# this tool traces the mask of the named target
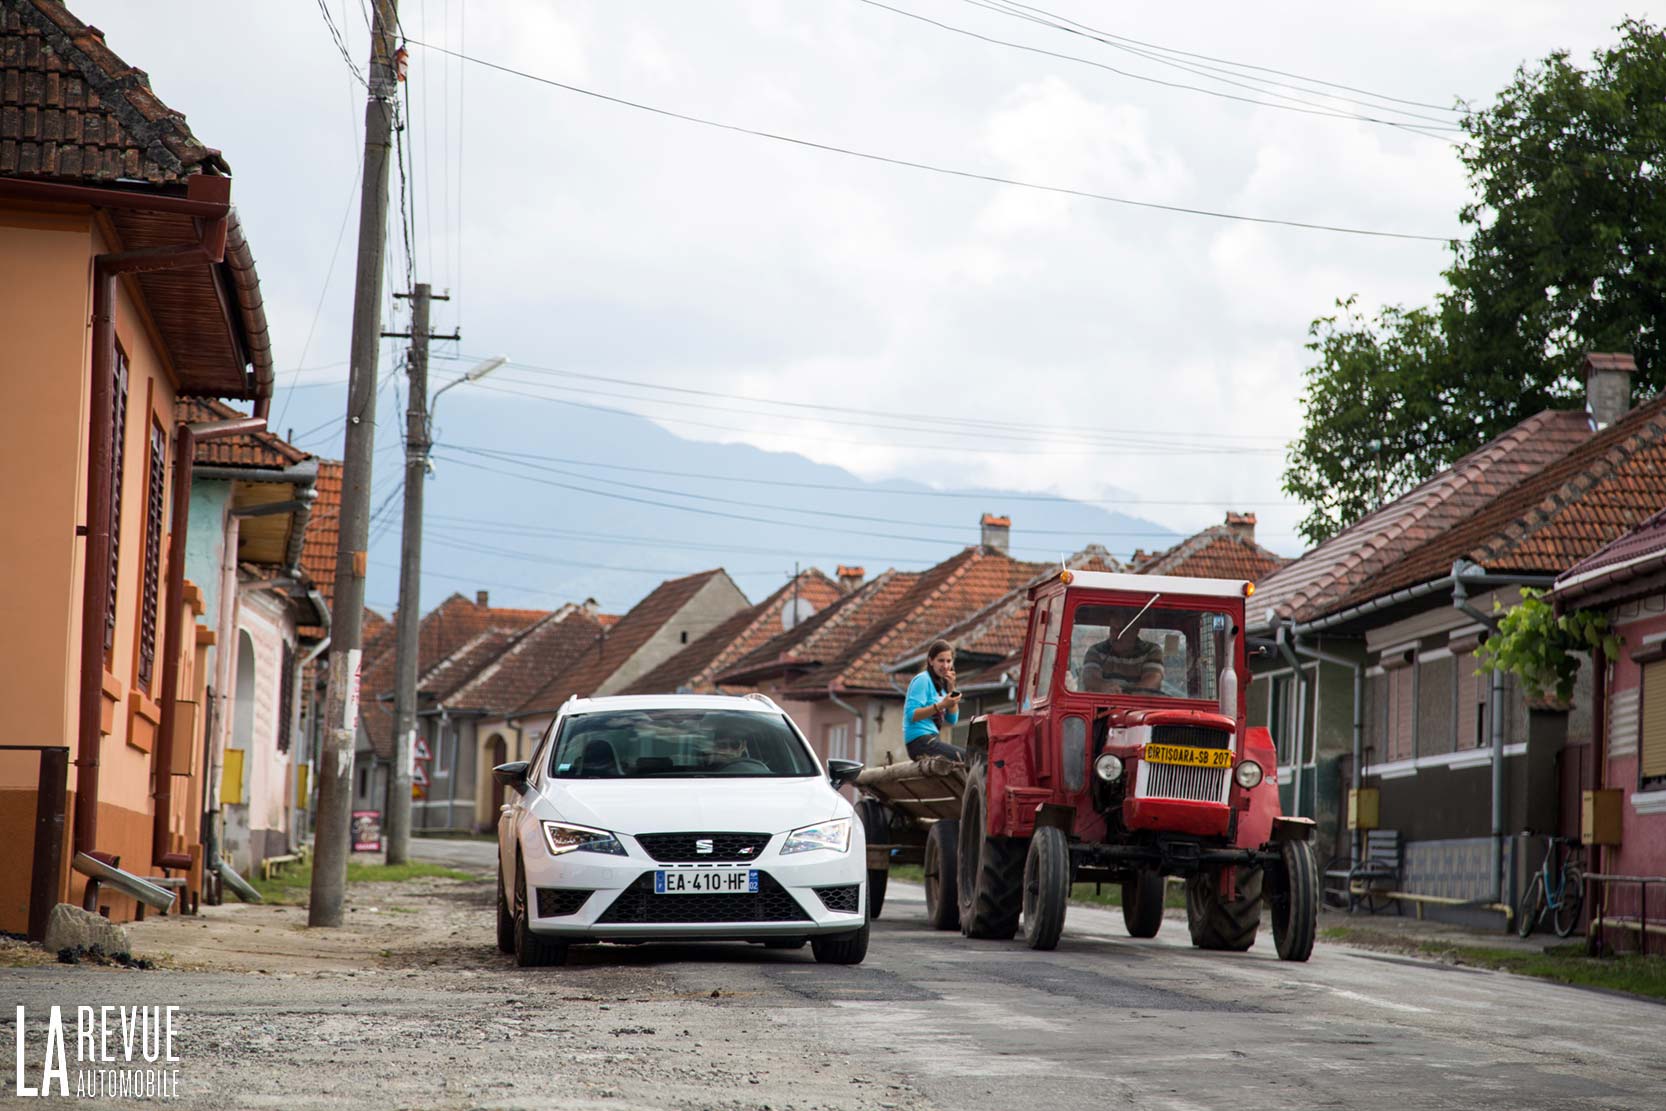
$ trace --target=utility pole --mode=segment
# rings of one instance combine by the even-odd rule
[[[428,354],[431,299],[449,300],[445,297],[433,298],[429,283],[416,283],[410,296],[412,307],[411,345],[407,362],[409,397],[406,420],[406,453],[399,602],[396,636],[395,751],[385,819],[387,864],[404,864],[408,858],[410,830],[419,653],[421,548],[423,527],[423,499],[429,451],[428,384]]]
[[[396,0],[371,0],[373,11],[365,120],[365,137],[340,518],[334,598],[330,676],[322,754],[318,775],[319,797],[308,926],[334,927],[342,924],[350,830],[354,749],[357,725],[365,577],[367,569],[369,499],[374,441],[375,403],[391,139],[396,87],[394,31],[397,25]]]

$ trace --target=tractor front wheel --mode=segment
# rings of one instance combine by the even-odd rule
[[[1024,940],[1030,949],[1051,950],[1057,947],[1064,922],[1070,886],[1070,868],[1068,842],[1062,830],[1051,825],[1036,828],[1026,855],[1023,876],[1022,925]]]
[[[1165,890],[1165,879],[1156,869],[1138,869],[1133,878],[1122,883],[1122,912],[1126,927],[1131,937],[1145,939],[1154,938],[1159,932],[1163,917]]]
[[[959,825],[957,896],[961,933],[970,938],[1010,939],[1017,932],[1020,917],[1026,843],[1019,839],[991,837],[987,831],[985,808],[987,770],[980,760],[968,774]]]
[[[1245,951],[1253,946],[1259,925],[1262,900],[1263,876],[1260,867],[1236,866],[1235,896],[1227,900],[1220,892],[1221,869],[1202,870],[1187,880],[1187,906],[1189,927],[1193,946],[1212,950]]]
[[[956,930],[960,924],[958,893],[958,853],[959,821],[952,819],[942,819],[935,823],[928,833],[924,855],[923,877],[928,921],[935,930]]]
[[[1311,955],[1316,935],[1319,894],[1318,869],[1311,845],[1305,841],[1286,841],[1282,847],[1283,884],[1271,897],[1272,922],[1275,945],[1280,959],[1287,961],[1307,961]]]

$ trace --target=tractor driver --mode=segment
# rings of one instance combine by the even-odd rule
[[[1163,650],[1160,644],[1142,639],[1139,635],[1144,621],[1137,619],[1138,610],[1117,607],[1111,611],[1108,638],[1089,647],[1084,656],[1081,672],[1082,690],[1092,693],[1160,693],[1165,672]]]

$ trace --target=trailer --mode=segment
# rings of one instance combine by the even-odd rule
[[[958,929],[957,880],[957,851],[960,817],[969,769],[967,765],[943,756],[930,756],[915,760],[863,769],[852,782],[864,794],[855,807],[867,841],[870,914],[877,919],[882,912],[891,864],[920,864],[924,873],[928,918],[935,929]]]

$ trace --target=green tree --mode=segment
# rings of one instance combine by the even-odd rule
[[[1388,307],[1367,319],[1350,298],[1311,325],[1309,348],[1316,356],[1306,373],[1303,434],[1290,446],[1283,488],[1309,508],[1300,532],[1315,544],[1541,409],[1580,403],[1579,363],[1587,351],[1630,351],[1638,360],[1637,397],[1651,396],[1666,385],[1666,47],[1661,29],[1636,19],[1619,26],[1620,41],[1581,69],[1562,50],[1519,70],[1492,106],[1464,117],[1468,138],[1460,152],[1475,198],[1459,212],[1469,237],[1453,245],[1453,260],[1433,308]]]

